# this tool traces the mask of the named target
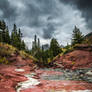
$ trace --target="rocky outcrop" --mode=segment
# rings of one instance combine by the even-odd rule
[[[0,65],[0,92],[16,92],[15,86],[16,86],[18,82],[24,81],[27,80],[26,76],[25,78],[23,74],[24,72],[23,73],[19,72],[17,72],[15,71],[16,67],[15,66],[11,66],[7,65],[9,66],[4,65]]]
[[[92,51],[92,45],[85,44],[81,44],[74,47],[75,50],[81,50],[88,51]]]
[[[63,66],[61,68],[75,69],[84,68],[92,68],[92,46],[90,45],[91,46],[82,44],[77,46],[76,46],[73,51],[70,52],[64,55],[59,58],[57,58],[56,63],[58,68],[58,64]],[[55,64],[55,61],[54,62]]]

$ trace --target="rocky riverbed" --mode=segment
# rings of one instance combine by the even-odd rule
[[[49,71],[61,72],[61,75],[60,73],[58,74],[54,74],[52,76],[50,72],[50,76],[48,73],[47,75],[43,73],[41,77],[42,79],[49,80],[72,80],[83,81],[90,82],[91,84],[92,80],[92,74],[91,70],[92,70],[91,68],[86,68],[88,69],[79,69],[75,70],[63,69],[53,69],[55,70],[51,69],[43,69],[46,71],[44,72]]]
[[[47,69],[49,68],[43,69],[36,69],[32,71],[30,71],[31,69],[32,68],[28,66],[24,66],[19,68],[15,66],[9,66],[3,65],[1,66],[0,67],[0,92],[92,92],[92,74],[91,69],[80,69],[72,71],[73,70],[65,69],[66,70],[60,69]]]
[[[19,88],[18,87],[17,92],[92,92],[92,76],[88,76],[91,75],[91,71],[89,75],[88,72],[92,70],[90,69],[79,69],[74,71],[66,69],[67,70],[56,69],[52,70],[54,69],[41,69],[39,70],[35,70],[35,72],[33,73],[31,73],[25,76],[28,77],[29,80],[18,84]],[[21,89],[23,91],[18,91]],[[31,77],[31,81],[30,79]],[[35,78],[37,79],[34,79]]]

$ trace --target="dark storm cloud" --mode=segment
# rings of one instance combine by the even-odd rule
[[[44,17],[45,17],[49,18],[47,17],[51,15],[55,16],[56,14],[56,8],[55,4],[53,0],[35,0],[29,3],[25,3],[27,7],[26,15],[27,14],[29,14],[25,16],[30,17],[32,17],[32,21],[31,19],[30,24],[32,26],[34,26],[37,27],[35,26],[39,27],[44,25],[43,22],[44,24],[44,20],[40,20]]]
[[[17,15],[15,9],[15,7],[11,6],[8,0],[0,0],[0,9],[3,14],[1,15],[3,16],[0,16],[1,17],[3,18],[1,19],[14,20],[15,19]]]
[[[59,1],[66,3],[64,4],[69,4],[73,5],[73,6],[81,11],[82,15],[82,17],[84,17],[87,23],[88,29],[89,27],[92,31],[92,0],[61,0]]]
[[[50,38],[51,38],[51,37],[55,30],[48,30],[52,28],[53,29],[52,25],[49,29],[48,25],[48,21],[52,19],[50,19],[48,20],[49,17],[54,18],[52,17],[57,16],[57,8],[55,2],[55,0],[29,0],[31,1],[27,0],[18,0],[14,1],[10,0],[0,0],[0,10],[2,11],[3,15],[1,16],[0,17],[3,17],[1,18],[7,20],[7,22],[11,22],[11,24],[17,23],[17,25],[22,27],[23,26],[29,27],[33,29],[33,28],[36,29],[35,31],[41,31],[43,32],[43,36],[40,33],[41,32],[36,32],[40,34],[38,34],[38,35],[43,37],[47,39]],[[44,34],[47,33],[46,35],[48,36],[46,38]],[[37,30],[37,27],[38,29],[42,29],[41,30]],[[23,29],[25,30],[25,28]],[[25,31],[24,32],[25,35]]]
[[[92,15],[91,13],[92,1],[86,0],[0,0],[0,18],[7,20],[7,23],[10,27],[12,29],[11,25],[12,24],[16,23],[19,29],[19,27],[20,27],[23,34],[24,34],[25,38],[24,40],[28,42],[29,40],[29,43],[31,38],[31,41],[36,33],[40,38],[42,41],[46,43],[51,38],[54,36],[61,42],[65,44],[67,41],[67,39],[70,39],[72,31],[75,25],[79,25],[78,26],[82,31],[82,32],[86,34],[88,32],[84,31],[86,30],[90,31],[89,30],[86,26],[88,23],[88,27],[91,28],[92,21],[91,17]],[[81,14],[82,12],[82,16]],[[86,19],[86,23],[85,21]]]
[[[55,30],[51,30],[54,29],[53,26],[48,26],[49,19],[50,20],[54,19],[52,18],[56,16],[57,16],[57,10],[58,10],[55,3],[55,0],[31,0],[29,3],[29,0],[25,1],[26,0],[23,0],[23,4],[25,5],[26,9],[24,10],[22,15],[20,16],[22,17],[26,17],[23,19],[27,19],[25,18],[29,19],[24,21],[27,22],[23,25],[27,24],[26,25],[32,28],[38,28],[36,27],[43,29],[41,30],[35,30],[38,31],[43,31],[43,37],[46,39],[51,38]],[[54,23],[50,23],[51,25]],[[39,35],[41,36],[40,33]]]
[[[44,32],[43,37],[46,39],[50,39],[52,36],[55,30],[55,28],[53,24],[47,24],[47,28],[43,29]]]
[[[78,10],[79,8],[82,12],[82,17],[85,17],[87,24],[88,22],[88,26],[92,31],[92,0],[79,0],[81,1],[78,0],[77,3]]]

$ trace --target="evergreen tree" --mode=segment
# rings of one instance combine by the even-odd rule
[[[4,29],[2,32],[2,42],[4,42],[5,44],[6,40],[6,33]]]
[[[26,49],[26,47],[25,42],[23,40],[21,43],[21,48],[19,49],[24,50]]]
[[[34,44],[35,48],[34,46],[35,50],[37,47],[37,36],[35,34],[34,40]]]
[[[40,39],[38,37],[38,48],[40,48]]]
[[[6,27],[6,23],[4,21],[0,21],[0,30],[1,28],[0,35],[0,42],[9,43],[10,45],[10,37],[8,27]]]
[[[2,21],[0,21],[0,29],[5,30],[6,28],[6,24],[4,20]]]
[[[62,52],[62,51],[56,39],[54,37],[51,41],[50,46],[50,53],[51,57],[54,57],[58,55],[58,54]]]
[[[75,25],[74,31],[73,29],[73,33],[72,36],[73,34],[72,41],[72,45],[79,44],[81,44],[83,42],[84,38],[84,36],[83,36],[81,31],[80,33],[80,31]]]
[[[37,36],[35,35],[34,37],[34,41],[32,43],[32,51],[31,51],[34,57],[38,51],[38,45],[37,40]]]
[[[16,35],[17,33],[17,28],[16,24],[14,24],[13,29],[14,34]]]
[[[10,37],[8,27],[8,25],[5,30],[5,42],[9,44],[10,44]]]
[[[25,44],[23,40],[22,42],[22,34],[20,28],[18,32],[17,30],[17,27],[14,23],[13,30],[11,36],[11,44],[20,50],[25,50]]]
[[[2,30],[0,28],[0,42],[3,42],[2,35]]]
[[[20,28],[18,31],[17,28],[16,24],[14,24],[13,29],[10,37],[9,33],[8,26],[6,28],[6,23],[4,21],[0,21],[0,42],[6,43],[10,44],[14,46],[20,50],[25,50],[25,44],[23,40],[22,42],[22,34]]]
[[[14,23],[13,29],[11,35],[11,44],[16,47],[17,47],[17,43],[16,45],[17,41],[17,28],[15,24]]]

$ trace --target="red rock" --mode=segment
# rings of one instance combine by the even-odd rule
[[[9,88],[11,89],[3,88],[5,89],[0,89],[0,92],[16,92],[14,88]]]
[[[38,87],[34,87],[32,88],[26,89],[19,92],[44,92],[43,89],[42,89]]]
[[[42,85],[43,83],[42,89],[46,91],[43,92],[53,89],[56,90],[68,90],[66,91],[73,90],[92,90],[92,84],[91,83],[87,83],[79,81],[53,81],[41,80]]]
[[[76,48],[78,49],[74,48],[76,49],[72,51],[62,56],[61,56],[55,60],[54,60],[53,64],[54,62],[58,64],[56,66],[60,65],[64,66],[64,68],[74,69],[85,68],[91,68],[92,66],[92,46],[85,45],[81,45],[78,47]]]
[[[52,71],[40,70],[36,70],[35,72],[39,75],[59,75],[63,74],[63,73],[56,71]]]
[[[0,83],[0,92],[17,92],[15,90],[15,86],[16,86],[18,82],[26,81],[28,79],[23,75],[25,74],[20,73],[15,71],[16,67],[12,65],[1,65],[0,68],[0,80],[1,78]]]

